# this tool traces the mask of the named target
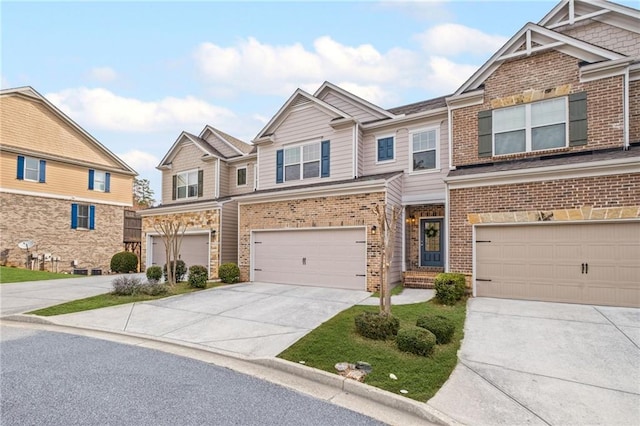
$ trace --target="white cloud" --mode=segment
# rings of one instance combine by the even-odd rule
[[[488,53],[492,53],[499,49],[508,39],[502,36],[486,34],[479,30],[458,24],[450,23],[446,23],[430,28],[423,33],[416,36],[425,51],[433,54],[446,55],[451,56],[463,53],[468,53],[478,55],[484,55]]]
[[[89,73],[90,78],[97,81],[101,83],[105,83],[110,82],[115,80],[118,76],[117,72],[113,69],[109,67],[95,67],[90,70]]]
[[[160,160],[159,158],[152,154],[138,150],[132,150],[127,152],[116,155],[120,158],[131,167],[138,172],[141,173],[148,171],[154,171],[156,166],[159,164]]]
[[[145,101],[119,96],[105,89],[73,88],[45,95],[50,101],[83,126],[89,126],[114,131],[139,132],[150,132],[173,131],[177,134],[186,127],[192,127],[201,128],[206,122],[225,129],[225,124],[237,121],[235,114],[228,109],[216,106],[192,96],[182,98],[168,97],[155,101]]]

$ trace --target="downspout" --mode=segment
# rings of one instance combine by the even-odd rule
[[[629,94],[630,90],[629,73],[629,67],[626,67],[623,76],[623,150],[627,151],[630,147],[629,124],[630,115],[629,108]]]
[[[356,178],[358,177],[358,148],[357,129],[358,125],[359,124],[355,123],[353,129],[353,157],[352,155],[353,161],[353,177]]]
[[[406,227],[407,229],[406,222],[406,206],[403,206],[402,209],[401,221],[402,225],[402,273],[406,272]]]
[[[220,194],[220,158],[217,159],[217,164],[215,188],[215,195],[214,193],[216,199],[219,198]]]
[[[449,248],[451,243],[450,238],[449,226],[450,220],[450,200],[449,191],[450,191],[448,182],[445,182],[446,191],[445,192],[445,217],[444,230],[446,234],[445,239],[446,243],[444,248],[445,252],[445,272],[450,272],[449,265],[449,256],[450,252]]]
[[[448,151],[449,163],[449,170],[453,170],[453,163],[452,165],[453,159],[452,138],[453,138],[452,131],[452,110],[450,106],[448,104],[447,114],[448,114],[447,118],[448,122],[448,143],[449,147]]]

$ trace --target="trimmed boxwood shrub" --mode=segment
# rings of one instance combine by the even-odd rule
[[[398,349],[404,352],[407,352],[422,356],[428,356],[432,354],[436,343],[436,338],[433,333],[423,328],[417,327],[411,327],[407,328],[404,328],[399,331],[396,337],[396,342]]]
[[[466,284],[465,275],[458,273],[441,273],[436,276],[434,284],[436,293],[435,296],[438,301],[444,304],[453,305],[464,296],[466,289]]]
[[[159,266],[152,266],[146,269],[146,276],[149,282],[153,282],[157,283],[158,282],[162,279],[163,273],[162,268]]]
[[[363,312],[355,317],[355,324],[357,333],[364,337],[377,340],[385,340],[397,334],[400,326],[399,319],[392,315],[388,315],[372,312]]]
[[[234,263],[225,263],[221,264],[218,270],[218,276],[223,283],[231,284],[239,281],[240,273],[239,267]]]
[[[136,272],[138,263],[138,259],[136,254],[132,252],[124,251],[113,255],[110,262],[110,268],[112,272],[119,273],[123,273]]]
[[[184,261],[182,260],[177,260],[176,265],[176,282],[179,282],[183,281],[185,274],[186,276],[187,270],[186,265]],[[165,264],[163,268],[163,273],[165,281],[167,281],[167,264]],[[173,268],[173,262],[174,261],[170,262],[170,267]]]
[[[208,277],[208,271],[206,267],[199,265],[194,265],[189,268],[188,284],[189,282],[190,287],[197,288],[206,288]]]
[[[450,342],[455,331],[455,325],[450,319],[444,316],[436,314],[426,315],[419,318],[416,323],[417,326],[430,331],[435,335],[437,344],[445,344]]]

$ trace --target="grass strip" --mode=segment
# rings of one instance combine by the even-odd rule
[[[66,274],[43,271],[39,271],[17,268],[2,266],[0,266],[0,284],[34,281],[52,280],[56,279],[71,278],[76,278],[83,277],[80,275]]]

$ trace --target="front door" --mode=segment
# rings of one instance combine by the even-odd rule
[[[421,247],[421,266],[434,267],[440,267],[444,266],[443,259],[443,234],[442,229],[443,219],[421,219],[420,225],[421,235],[420,241]]]

